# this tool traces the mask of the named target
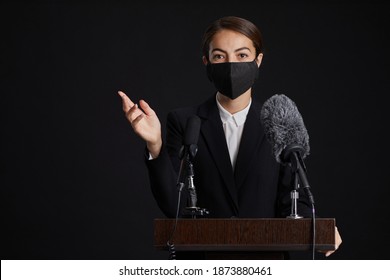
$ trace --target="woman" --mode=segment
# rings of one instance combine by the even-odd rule
[[[261,33],[253,23],[241,18],[230,16],[216,20],[206,29],[203,39],[203,59],[209,79],[213,82],[217,90],[207,101],[198,106],[178,109],[168,114],[166,142],[162,138],[160,121],[151,107],[143,100],[139,100],[139,108],[124,92],[119,92],[127,118],[136,133],[146,142],[147,154],[146,164],[148,168],[152,191],[159,206],[167,217],[175,217],[178,192],[176,186],[180,164],[179,153],[182,146],[187,120],[194,115],[198,116],[201,120],[197,154],[193,160],[195,174],[194,178],[199,206],[204,207],[210,212],[209,217],[224,218],[232,217],[247,218],[259,218],[286,217],[290,212],[291,171],[276,162],[271,153],[272,148],[266,139],[260,120],[261,105],[252,99],[252,87],[257,77],[263,56],[263,43]],[[298,213],[306,217],[311,217],[311,208],[306,195],[302,191],[298,205]],[[336,247],[342,242],[336,229],[337,238]],[[333,251],[325,252],[329,256]]]

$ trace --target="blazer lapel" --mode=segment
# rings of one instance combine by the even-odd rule
[[[201,134],[204,138],[207,146],[222,177],[227,187],[227,189],[235,205],[234,206],[238,212],[238,200],[233,171],[227,146],[222,124],[216,103],[215,98],[210,99],[199,107],[199,116],[204,119],[201,128]]]
[[[261,108],[260,104],[252,102],[252,104],[247,116],[245,123],[243,132],[237,157],[234,175],[237,188],[240,188],[243,183],[246,176],[251,167],[251,162],[253,158],[257,156],[256,153],[260,144],[264,139],[264,133],[263,128],[260,121],[260,112]]]

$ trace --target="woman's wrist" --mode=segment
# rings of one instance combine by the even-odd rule
[[[154,159],[158,157],[160,153],[162,146],[162,140],[160,139],[156,142],[147,142],[146,145],[148,150],[150,154],[153,158]]]

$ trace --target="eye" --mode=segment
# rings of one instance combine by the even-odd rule
[[[220,54],[215,54],[213,57],[214,60],[220,60],[224,58],[224,56]]]
[[[243,58],[247,58],[248,56],[248,55],[244,53],[240,53],[239,56],[239,57],[243,59]]]

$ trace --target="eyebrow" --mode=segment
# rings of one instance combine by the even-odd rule
[[[248,50],[250,52],[252,51],[247,47],[243,47],[238,49],[237,49],[233,52],[238,52],[244,50]],[[225,53],[227,52],[219,48],[216,48],[212,50],[212,52],[219,51]]]

